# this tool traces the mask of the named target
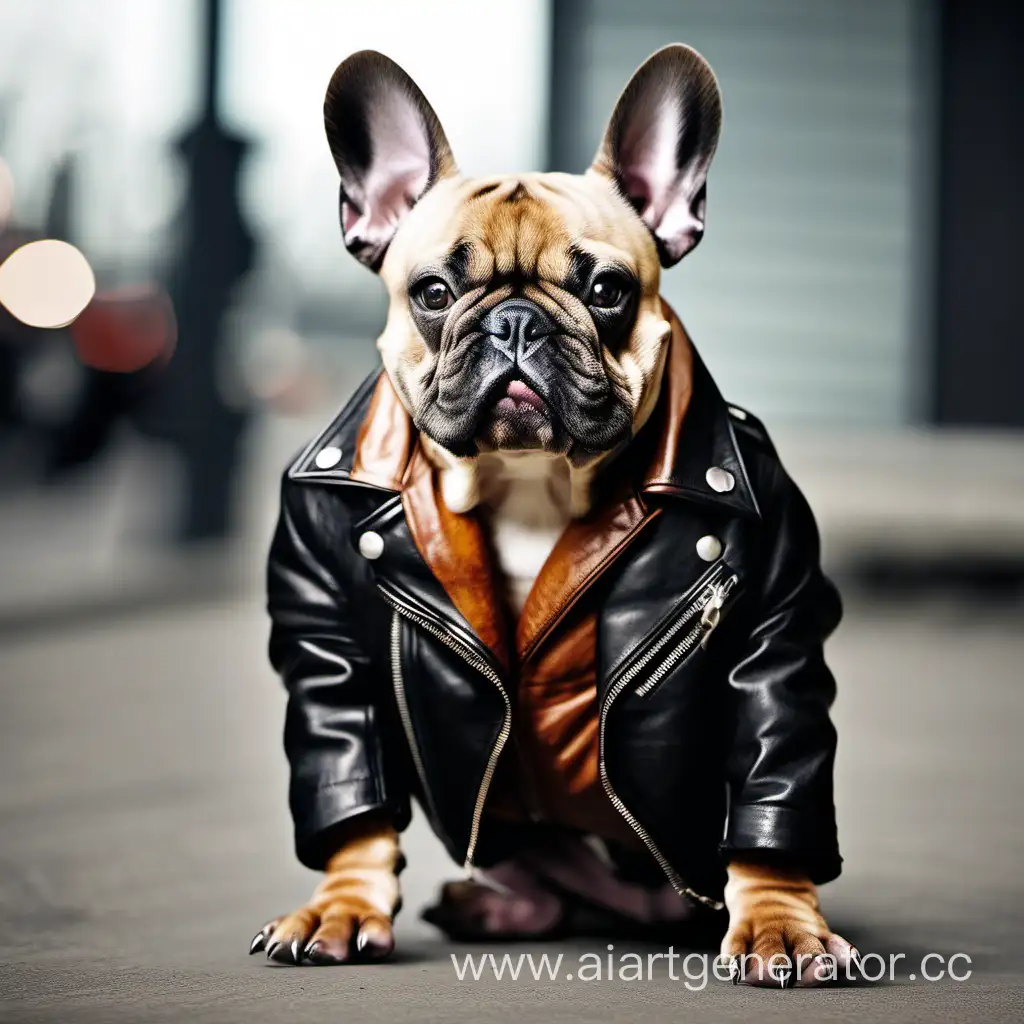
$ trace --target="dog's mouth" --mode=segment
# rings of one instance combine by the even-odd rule
[[[498,400],[495,407],[497,413],[504,416],[511,416],[524,414],[531,410],[546,416],[547,405],[540,396],[528,385],[520,380],[514,379],[508,383],[505,395]]]
[[[521,379],[512,379],[502,388],[498,388],[494,397],[489,400],[477,431],[477,441],[483,449],[550,449],[555,441],[554,415],[547,402],[531,387]]]

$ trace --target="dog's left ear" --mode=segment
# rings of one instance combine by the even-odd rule
[[[368,50],[355,53],[338,66],[328,86],[324,106],[326,136],[340,176],[340,216],[345,243],[350,252],[371,269],[378,270],[403,217],[435,182],[457,172],[450,148],[438,118],[418,87],[400,66],[382,54]]]
[[[672,266],[697,244],[703,236],[707,173],[718,142],[722,115],[721,97],[715,76],[706,61],[690,47],[675,43],[656,52],[638,69],[619,98],[591,169],[613,180],[629,200],[654,236],[663,267]]]

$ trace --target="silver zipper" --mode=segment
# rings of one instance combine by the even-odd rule
[[[687,608],[686,612],[672,623],[651,647],[616,680],[616,685],[624,676],[629,683],[635,679],[691,618],[695,613],[703,608],[702,600],[709,599],[713,585],[725,570],[724,563],[719,563],[710,568],[707,573],[690,588],[690,592],[703,586],[703,590],[695,603]]]
[[[718,584],[714,589],[714,593],[711,599],[704,607],[700,622],[701,632],[701,647],[706,648],[712,632],[716,629],[720,621],[723,607],[738,579],[737,575],[732,575],[726,580]]]
[[[643,670],[658,653],[698,612],[702,612],[721,593],[722,603],[738,579],[734,575],[722,585],[717,584],[718,577],[725,572],[724,566],[718,566],[711,574],[707,585],[697,600],[641,658],[622,674],[613,686],[601,709],[599,727],[599,774],[607,796],[615,808],[644,843],[659,864],[670,883],[677,892],[715,910],[724,910],[724,903],[698,893],[686,885],[681,877],[657,846],[647,831],[630,811],[610,782],[604,755],[606,726],[609,711],[616,698]],[[648,680],[636,692],[647,694],[705,631],[699,622],[673,649],[655,674],[654,682]],[[709,631],[717,627],[717,619]]]
[[[654,842],[650,835],[633,815],[614,789],[610,781],[604,756],[605,734],[608,710],[615,699],[628,683],[628,680],[620,679],[608,696],[601,711],[599,731],[599,774],[606,794],[613,805],[631,828],[645,844],[660,866],[672,886],[679,895],[690,898],[715,910],[724,909],[724,903],[698,893],[686,886],[682,879]]]
[[[699,641],[701,648],[706,647],[709,638],[720,622],[722,608],[732,589],[738,580],[737,576],[733,575],[724,581],[711,584],[704,590],[698,599],[674,625],[672,629],[626,673],[632,680],[654,659],[670,637],[701,613],[699,622],[683,636],[661,663],[642,684],[636,687],[635,692],[640,696],[648,696],[669,673]]]
[[[393,610],[391,636],[392,681],[399,715],[407,740],[412,760],[419,779],[429,811],[436,824],[440,828],[440,820],[430,791],[426,772],[416,737],[406,696],[401,664],[401,617],[397,610]]]
[[[486,663],[431,620],[403,606],[383,588],[379,587],[380,592],[396,613],[414,623],[432,635],[496,686],[504,702],[505,710],[501,730],[489,757],[476,798],[465,859],[465,868],[471,869],[476,846],[478,841],[481,821],[488,791],[496,769],[498,759],[511,732],[512,724],[512,710],[511,701],[498,674]],[[422,771],[422,761],[417,769]]]

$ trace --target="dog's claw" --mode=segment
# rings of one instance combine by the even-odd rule
[[[863,973],[861,954],[857,948],[851,946],[849,957],[850,961],[859,973]]]
[[[268,959],[275,959],[275,954],[280,947],[281,943],[279,942],[275,942],[266,947],[266,955]]]
[[[299,940],[297,939],[292,941],[290,949],[293,960],[295,964],[300,964],[302,957],[302,951]]]
[[[261,950],[264,949],[266,941],[266,933],[262,930],[254,936],[251,942],[249,950],[249,956]]]
[[[741,968],[739,959],[734,957],[729,960],[729,972],[731,983],[734,985],[738,985],[741,973]]]
[[[786,967],[780,967],[775,973],[776,980],[778,981],[780,988],[786,988],[789,981],[793,974],[792,968]]]

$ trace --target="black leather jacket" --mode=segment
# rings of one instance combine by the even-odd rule
[[[660,510],[582,599],[597,603],[602,781],[614,803],[679,890],[716,899],[722,892],[725,859],[731,851],[769,851],[801,867],[819,884],[840,873],[831,781],[836,738],[828,713],[836,690],[821,645],[841,617],[838,595],[819,569],[819,538],[810,508],[783,468],[761,424],[749,413],[726,404],[698,358],[693,390],[670,476],[637,494],[645,508]],[[401,829],[409,821],[411,796],[416,796],[454,860],[487,864],[503,854],[482,818],[483,799],[508,732],[513,689],[413,545],[398,490],[350,478],[352,457],[375,383],[372,377],[284,474],[280,518],[269,559],[270,655],[289,692],[284,744],[291,767],[290,799],[298,858],[309,867],[322,867],[342,822],[365,811],[387,810]],[[722,604],[713,639],[704,647],[699,642],[715,604]],[[731,488],[717,491],[706,476],[711,466],[729,473]]]

